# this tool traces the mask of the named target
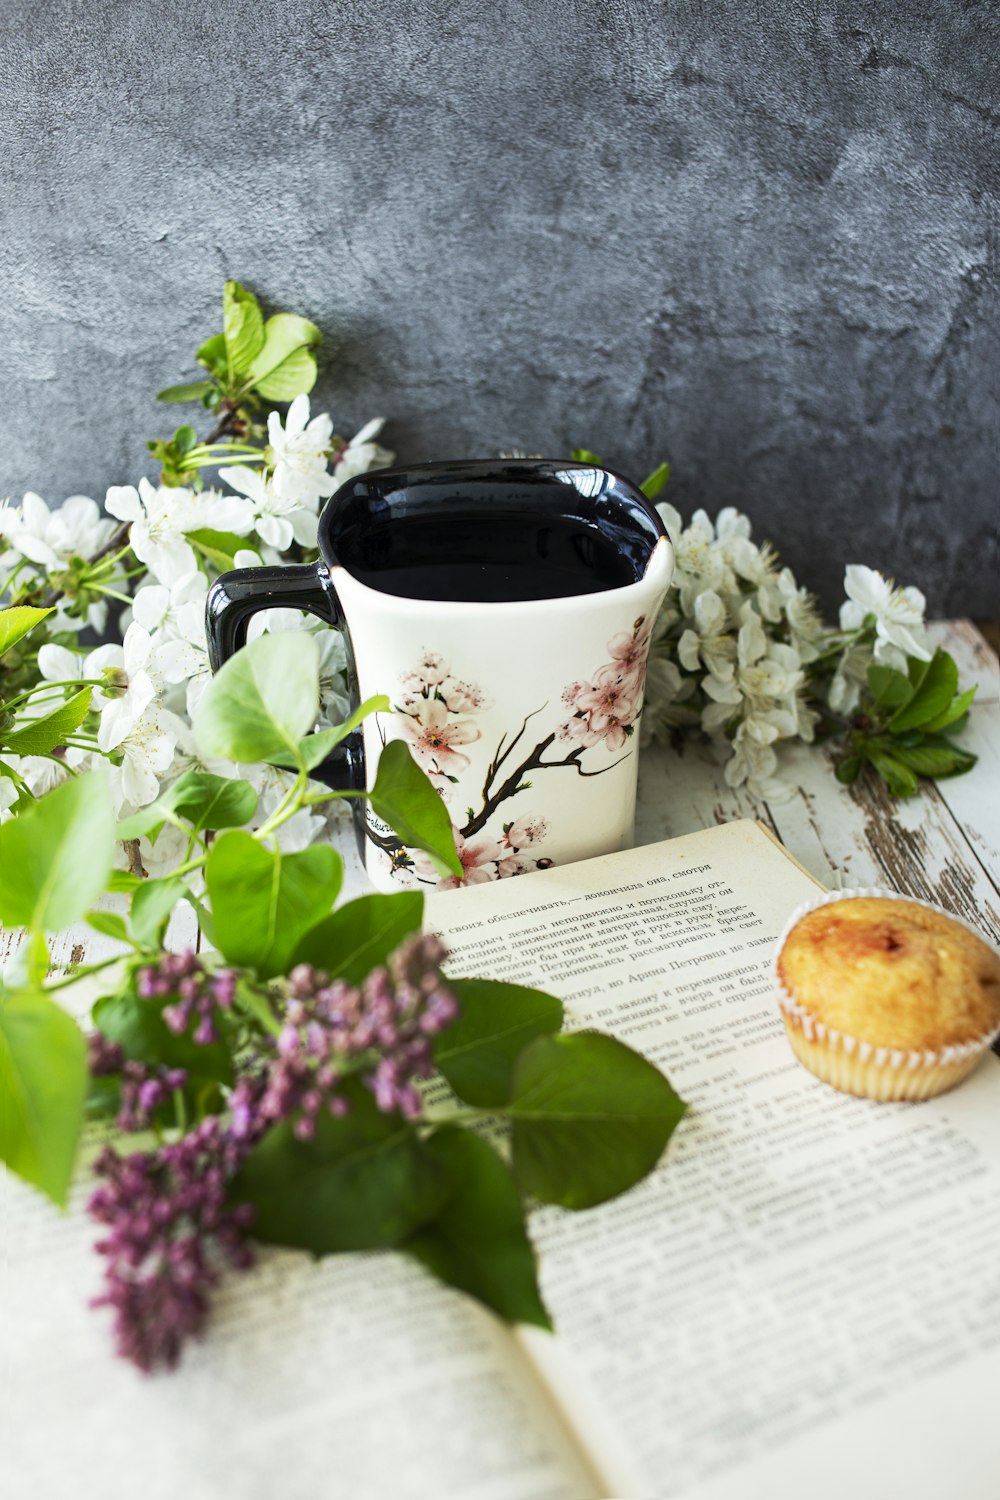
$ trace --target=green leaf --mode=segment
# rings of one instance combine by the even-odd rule
[[[113,870],[109,875],[106,885],[106,889],[111,892],[129,894],[144,883],[142,877],[125,870]]]
[[[505,1113],[512,1119],[512,1167],[521,1189],[543,1200],[574,1209],[588,1208],[624,1192],[653,1169],[686,1107],[665,1078],[650,1062],[609,1035],[582,1033],[538,1038],[523,1053],[514,1073],[511,1101]]]
[[[585,448],[576,448],[571,451],[571,457],[574,462],[587,463],[598,466],[602,466],[602,459],[595,453]]]
[[[390,953],[410,934],[421,929],[424,896],[418,891],[404,891],[385,895],[366,895],[347,903],[304,933],[296,945],[289,966],[307,962],[352,985],[359,985],[374,967],[384,965]]]
[[[927,738],[923,743],[913,747],[895,747],[893,754],[895,759],[919,775],[936,778],[944,778],[966,773],[976,764],[977,757],[944,739],[937,741]]]
[[[907,676],[889,667],[873,662],[867,671],[867,685],[876,702],[886,707],[897,708],[908,702],[913,697],[913,688]]]
[[[65,742],[66,738],[81,725],[90,709],[91,690],[87,687],[45,715],[28,721],[4,737],[4,748],[18,754],[29,755],[44,755]]]
[[[215,840],[206,863],[206,880],[213,914],[216,944],[228,961],[240,967],[254,967],[261,979],[288,972],[292,955],[304,934],[330,912],[342,881],[342,861],[337,851],[326,845],[315,845],[293,855],[269,850],[248,834],[228,831]]]
[[[391,740],[383,749],[379,759],[375,784],[369,795],[369,802],[376,815],[390,825],[407,847],[421,849],[428,853],[436,869],[443,875],[463,876],[464,872],[455,850],[452,826],[443,801],[424,772],[416,763],[403,740]]]
[[[257,793],[249,782],[191,770],[183,775],[158,798],[117,825],[116,837],[120,840],[155,834],[166,820],[166,814],[173,814],[188,821],[195,832],[242,826],[253,816],[257,805]]]
[[[322,342],[322,335],[318,327],[303,317],[287,313],[278,313],[269,318],[264,326],[263,343],[249,371],[250,380],[257,385],[262,394],[267,394],[260,385],[261,380],[275,372],[293,355],[301,350],[316,347]]]
[[[165,1067],[186,1069],[192,1079],[209,1080],[230,1085],[233,1080],[233,1066],[227,1046],[222,1040],[202,1045],[194,1041],[190,1032],[175,1036],[162,1018],[163,1009],[176,1002],[177,996],[143,999],[129,989],[116,995],[104,997],[97,1001],[92,1012],[93,1021],[105,1037],[121,1046],[127,1059]],[[217,1012],[217,1030],[226,1024]]]
[[[240,377],[245,375],[264,346],[265,340],[263,317],[256,297],[235,281],[227,281],[224,288],[223,307],[223,330],[229,371],[234,376]]]
[[[133,894],[130,910],[130,918],[133,935],[138,942],[149,948],[160,948],[169,917],[179,901],[188,894],[183,878],[169,877],[163,879],[145,881]]]
[[[168,403],[183,403],[199,401],[213,389],[212,381],[204,380],[171,385],[157,393],[157,400]]]
[[[649,500],[654,500],[660,494],[667,484],[670,474],[670,465],[664,461],[656,467],[643,481],[640,488]]]
[[[367,1089],[355,1081],[343,1088],[350,1105],[349,1113],[337,1120],[324,1111],[317,1117],[315,1136],[310,1140],[298,1140],[289,1121],[271,1130],[251,1153],[233,1183],[230,1196],[235,1203],[248,1202],[254,1206],[253,1235],[261,1241],[309,1250],[317,1255],[343,1251],[396,1247],[438,1212],[448,1192],[447,1175],[437,1156],[423,1146],[414,1127],[398,1116],[381,1114]]]
[[[526,1229],[522,1201],[508,1168],[488,1141],[465,1130],[450,1125],[433,1132],[425,1149],[443,1165],[451,1192],[435,1218],[406,1242],[404,1248],[445,1282],[478,1299],[508,1321],[553,1327],[538,1288],[535,1254]]]
[[[557,1033],[563,1022],[563,1006],[558,999],[540,991],[500,981],[470,978],[447,981],[462,1007],[458,1019],[439,1036],[435,1049],[435,1063],[459,1097],[471,1105],[488,1108],[505,1104],[510,1098],[514,1068],[523,1049],[536,1038]]]
[[[98,910],[94,910],[87,913],[85,919],[88,925],[94,930],[104,935],[123,942],[129,942],[128,928],[123,917],[117,913]]]
[[[256,388],[259,394],[269,401],[290,402],[298,395],[309,392],[315,384],[318,372],[315,357],[307,350],[303,348],[297,350],[266,376],[256,382]]]
[[[81,917],[104,887],[114,856],[114,819],[104,780],[99,773],[91,773],[63,783],[0,828],[0,920],[12,926],[23,926],[52,931],[66,926]]]
[[[891,733],[898,734],[912,728],[919,728],[936,719],[951,705],[956,693],[958,684],[958,673],[956,664],[949,654],[939,649],[935,653],[912,698],[899,709],[889,721],[888,727]]]
[[[221,756],[237,761],[254,762],[288,751],[296,756],[298,744],[317,719],[319,704],[319,653],[313,636],[300,632],[267,633],[244,647],[225,663],[206,689],[194,715],[195,736],[201,753],[206,757]]]
[[[947,729],[951,732],[955,732],[955,727],[965,718],[978,690],[976,685],[953,698],[950,705],[937,717],[926,722],[923,727],[927,733],[936,733]]]
[[[16,605],[0,610],[0,657],[5,653],[39,624],[44,619],[54,611],[50,608],[42,609],[24,605]]]
[[[389,712],[392,704],[386,695],[377,695],[366,700],[342,724],[306,735],[299,743],[298,749],[302,760],[308,770],[313,770],[329,755],[331,751],[351,733],[372,713]],[[299,762],[289,756],[272,757],[272,763],[285,768],[295,768]]]
[[[172,441],[172,445],[178,455],[182,456],[190,451],[195,445],[197,441],[197,434],[195,428],[189,424],[184,424],[176,429]]]
[[[0,1156],[14,1172],[62,1207],[67,1200],[83,1118],[88,1076],[85,1040],[76,1022],[42,991],[20,991],[0,999]]]
[[[862,763],[861,757],[855,754],[850,754],[841,759],[836,765],[835,772],[837,780],[843,785],[851,785],[856,781],[861,769]]]
[[[223,571],[233,569],[235,553],[248,546],[247,539],[239,537],[234,534],[206,528],[186,533],[186,538],[198,552],[216,567]]]
[[[224,334],[220,333],[211,337],[203,343],[197,351],[196,358],[197,362],[207,368],[225,384],[228,383],[228,377],[229,371]]]
[[[893,755],[879,748],[869,747],[867,754],[871,763],[886,783],[890,792],[894,796],[904,798],[914,795],[918,789],[917,777],[909,768]]]

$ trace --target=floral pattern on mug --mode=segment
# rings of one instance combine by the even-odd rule
[[[486,770],[479,811],[469,805],[464,825],[452,820],[455,844],[464,876],[439,879],[427,855],[402,848],[387,834],[368,828],[369,837],[387,851],[394,877],[436,884],[439,890],[477,884],[552,866],[553,860],[536,852],[549,833],[548,819],[533,811],[501,824],[501,834],[489,832],[502,804],[530,787],[532,773],[558,767],[574,767],[580,775],[597,776],[619,764],[622,757],[602,766],[584,769],[580,760],[589,751],[622,752],[633,734],[641,711],[652,622],[640,615],[630,631],[617,632],[607,644],[608,658],[587,681],[572,682],[561,693],[566,717],[514,765],[512,755],[525,736],[531,713],[513,735],[504,734]],[[473,764],[465,749],[482,740],[482,731],[474,718],[494,705],[481,687],[456,677],[444,656],[425,649],[415,668],[400,681],[394,713],[411,753],[445,800],[450,803],[460,778]],[[546,758],[554,745],[565,752],[556,758]]]

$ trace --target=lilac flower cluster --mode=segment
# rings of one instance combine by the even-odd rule
[[[107,1147],[94,1168],[103,1183],[90,1198],[89,1211],[111,1231],[96,1247],[106,1259],[105,1289],[95,1305],[114,1308],[117,1351],[145,1371],[176,1364],[184,1339],[201,1331],[207,1314],[208,1299],[226,1261],[240,1268],[251,1263],[245,1235],[253,1214],[250,1205],[226,1208],[227,1187],[252,1148],[273,1125],[290,1118],[300,1140],[313,1136],[321,1109],[341,1116],[349,1107],[339,1088],[347,1075],[359,1076],[372,1091],[379,1109],[417,1118],[422,1102],[414,1081],[432,1071],[432,1038],[456,1018],[458,1006],[440,971],[446,952],[437,937],[416,935],[406,940],[356,988],[306,964],[292,971],[279,1031],[250,1069],[245,1066],[229,1100],[229,1117],[211,1116],[174,1144],[124,1157]],[[141,971],[139,993],[148,999],[179,993],[187,1025],[193,1013],[199,1017],[195,1038],[211,1018],[211,1006],[231,1004],[232,992],[216,982],[228,973],[209,975],[193,954],[164,955],[157,966]],[[120,1048],[100,1036],[90,1039],[92,1072],[123,1074],[121,1126],[133,1130],[186,1078],[182,1070],[152,1069],[126,1060]]]
[[[191,949],[178,954],[163,953],[157,965],[141,968],[137,976],[137,993],[144,999],[163,998],[176,995],[178,1000],[163,1009],[163,1019],[175,1036],[184,1033],[196,1021],[193,1040],[200,1045],[208,1045],[218,1039],[214,1023],[215,1009],[229,1010],[232,1006],[237,980],[236,972],[226,968],[211,973]]]
[[[220,1118],[212,1115],[176,1143],[121,1158],[110,1146],[98,1158],[94,1171],[103,1181],[89,1199],[89,1213],[111,1231],[95,1248],[106,1258],[105,1290],[92,1305],[113,1307],[117,1352],[144,1371],[175,1366],[185,1339],[201,1331],[208,1311],[208,1297],[226,1263],[243,1270],[253,1262],[246,1235],[253,1211],[247,1204],[229,1210],[225,1204],[227,1187],[247,1149],[233,1139]]]
[[[346,1074],[360,1074],[372,1091],[379,1109],[387,1113],[397,1110],[409,1120],[419,1117],[423,1105],[414,1081],[432,1072],[431,1038],[455,1020],[459,1008],[439,969],[446,952],[437,936],[417,934],[402,943],[389,958],[388,966],[374,969],[358,988],[309,965],[298,965],[289,976],[289,995],[274,1056],[262,1080],[242,1079],[232,1097],[233,1130],[241,1140],[255,1137],[275,1122],[296,1115],[293,1128],[300,1140],[312,1138],[321,1110],[338,1117],[347,1111],[347,1102],[337,1090]]]
[[[116,1121],[118,1128],[125,1132],[134,1132],[150,1128],[155,1110],[187,1084],[187,1072],[183,1069],[149,1065],[136,1061],[127,1060],[120,1045],[110,1041],[98,1031],[88,1036],[88,1065],[91,1076],[96,1077],[121,1074],[120,1106]]]

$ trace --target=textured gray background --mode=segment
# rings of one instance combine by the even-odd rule
[[[233,0],[5,0],[0,78],[2,494],[33,487],[51,500],[139,477],[146,438],[169,431],[180,408],[156,407],[154,390],[189,375],[195,345],[218,326],[222,279],[241,278],[271,307],[305,312],[329,334],[319,396],[345,433],[376,412],[391,418],[387,441],[409,459],[486,455],[514,445],[553,456],[585,444],[635,478],[669,456],[677,507],[740,505],[806,581],[835,603],[844,562],[863,559],[925,589],[934,612],[996,613],[998,323],[996,139],[1000,29],[994,4],[685,0],[453,0],[237,3]]]

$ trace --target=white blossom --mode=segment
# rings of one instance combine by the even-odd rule
[[[130,524],[130,544],[137,558],[145,563],[156,580],[167,586],[198,569],[197,555],[187,538],[188,533],[202,529],[211,529],[245,535],[253,525],[253,513],[244,501],[210,490],[198,496],[192,489],[162,486],[155,488],[145,479],[141,479],[137,488],[130,486],[114,486],[107,491],[106,508],[115,517]]]
[[[110,767],[112,798],[118,816],[126,805],[133,809],[147,805],[156,799],[162,777],[169,771],[173,759],[176,737],[165,711],[155,704],[137,719],[130,722],[124,735],[117,743],[115,749],[122,763]]]
[[[113,697],[102,697],[100,725],[98,731],[98,747],[107,753],[120,746],[144,717],[157,695],[157,689],[150,671],[152,665],[150,633],[140,624],[134,621],[125,634],[122,651],[125,684],[124,691]]]
[[[284,425],[276,412],[271,412],[268,419],[268,433],[270,452],[273,463],[273,486],[277,494],[285,501],[315,504],[317,497],[329,497],[337,487],[337,480],[327,472],[328,452],[332,435],[332,421],[326,413],[309,420],[310,406],[308,395],[301,394],[294,399],[289,407]]]
[[[304,503],[301,498],[283,495],[264,472],[243,467],[232,466],[220,469],[219,477],[249,500],[252,506],[253,526],[262,540],[281,551],[288,550],[293,540],[306,547],[315,547],[317,534],[316,496],[308,497]]]
[[[160,630],[174,637],[181,633],[178,625],[179,613],[184,606],[194,601],[203,612],[209,582],[201,572],[196,571],[180,577],[169,585],[149,584],[138,587],[132,602],[132,616],[152,635]]]
[[[187,716],[192,717],[211,678],[204,605],[200,598],[180,603],[175,613],[174,626],[170,635],[157,641],[154,648],[156,665],[168,683],[185,685]]]
[[[334,479],[338,486],[351,478],[375,468],[386,467],[393,462],[396,455],[374,441],[384,426],[385,418],[376,418],[367,423],[349,442],[339,455],[334,467]]]
[[[923,628],[925,601],[923,594],[914,587],[898,588],[875,570],[862,565],[848,565],[845,574],[845,591],[849,597],[840,610],[841,629],[851,631],[858,629],[870,613],[875,616],[876,646],[893,647],[899,652],[928,661],[934,653]],[[893,663],[890,655],[886,664]]]
[[[33,492],[27,492],[20,507],[0,506],[0,536],[5,536],[11,549],[46,570],[56,571],[67,566],[73,558],[89,559],[101,549],[114,530],[114,523],[101,516],[100,508],[93,499],[80,495],[70,496],[56,511],[51,511],[45,501]]]

